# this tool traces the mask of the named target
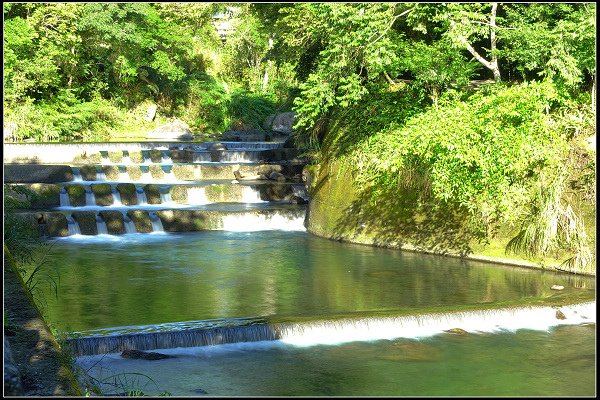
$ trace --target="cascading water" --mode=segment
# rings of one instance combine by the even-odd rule
[[[104,170],[102,168],[98,168],[96,172],[96,180],[98,181],[102,181],[102,182],[107,180]]]
[[[167,189],[164,191],[162,191],[160,192],[161,204],[169,204],[173,203],[173,202],[170,191]]]
[[[301,231],[307,230],[304,225],[305,215],[304,209],[297,211],[289,212],[277,211],[269,214],[255,213],[233,213],[222,216],[222,229],[228,231],[244,232],[268,230]]]
[[[62,187],[60,191],[60,206],[63,207],[70,207],[70,201],[68,193],[65,187]]]
[[[71,216],[67,218],[67,222],[68,230],[70,236],[75,235],[80,235],[81,233],[80,228],[77,222],[74,218],[75,217]]]
[[[153,233],[158,232],[164,232],[164,228],[163,227],[162,222],[158,216],[155,212],[150,212],[149,215],[153,230]]]
[[[169,151],[165,150],[162,150],[161,153],[161,163],[164,164],[173,164],[173,162],[170,156],[170,155]]]
[[[127,212],[123,212],[123,219],[126,233],[135,233],[138,231],[137,230],[133,221],[126,213]]]
[[[146,205],[148,204],[146,195],[143,187],[137,187],[136,190],[137,204],[140,205]]]
[[[106,223],[100,214],[97,214],[96,218],[96,222],[97,232],[99,235],[102,234],[108,234],[107,224]]]
[[[153,327],[127,327],[101,331],[74,332],[75,338],[67,340],[76,355],[89,355],[120,352],[128,349],[147,350],[214,345],[230,343],[266,341],[278,340],[284,343],[302,347],[320,345],[337,345],[348,342],[403,338],[414,339],[429,337],[458,329],[460,332],[479,333],[490,333],[523,329],[546,331],[552,327],[563,325],[596,324],[595,302],[589,302],[560,307],[560,312],[565,318],[557,319],[557,308],[544,306],[523,307],[489,310],[481,310],[402,316],[352,318],[282,323],[269,323],[263,320],[202,321],[183,323],[164,324]]]
[[[80,168],[76,167],[72,167],[73,178],[73,182],[82,182],[83,180],[81,173]]]
[[[120,193],[116,187],[117,186],[111,186],[111,190],[113,197],[113,206],[123,206],[122,201]]]
[[[119,181],[122,182],[128,182],[130,179],[130,177],[125,167],[119,167]]]
[[[262,200],[260,195],[260,191],[250,186],[243,186],[242,189],[242,197],[241,202],[244,203],[266,203],[266,201]]]
[[[96,205],[96,201],[94,192],[92,190],[91,186],[87,186],[85,190],[85,196],[86,206],[94,206]]]
[[[187,189],[187,203],[191,205],[203,205],[212,203],[207,197],[205,187],[191,187]]]
[[[122,163],[126,165],[130,165],[132,164],[132,160],[131,159],[128,151],[126,150],[124,150],[123,153]]]

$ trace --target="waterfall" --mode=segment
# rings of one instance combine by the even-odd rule
[[[60,191],[60,206],[63,207],[69,207],[70,205],[70,201],[68,193],[65,187],[62,187]]]
[[[87,186],[85,190],[85,196],[86,206],[94,206],[96,205],[96,201],[94,192],[92,190],[91,186]]]
[[[140,205],[147,205],[147,198],[143,187],[138,187],[136,188],[137,204]]]
[[[236,151],[228,151],[224,152],[223,156],[222,161],[231,162],[248,162],[257,161],[261,150],[250,150],[252,151],[244,150],[238,150]]]
[[[161,192],[160,195],[161,200],[161,204],[168,204],[173,202],[170,191],[163,192]]]
[[[307,201],[309,200],[309,197],[305,185],[292,185],[293,195],[301,198]]]
[[[242,189],[242,197],[241,202],[244,203],[263,203],[267,201],[262,200],[260,196],[260,191],[250,186],[243,186]]]
[[[187,204],[198,205],[203,205],[211,203],[206,195],[205,187],[189,187],[187,190]]]
[[[72,215],[71,216],[67,218],[68,231],[70,236],[74,235],[78,235],[81,234],[80,228],[77,222]]]
[[[211,160],[211,153],[207,151],[202,151],[204,152],[197,152],[193,153],[193,162],[210,162]]]
[[[142,175],[140,179],[140,181],[149,183],[153,182],[153,178],[149,170],[147,171],[142,173]]]
[[[100,214],[97,214],[96,219],[97,234],[108,234],[107,224],[106,223]]]
[[[107,164],[112,164],[108,156],[108,151],[102,150],[99,151],[99,152],[101,156],[102,160],[101,159],[102,164],[106,165]]]
[[[119,178],[118,178],[120,182],[128,182],[130,179],[130,177],[126,169],[122,168],[124,169],[119,168]]]
[[[96,180],[99,181],[106,181],[107,179],[104,171],[102,168],[98,168],[96,172]]]
[[[304,224],[305,216],[305,210],[299,210],[291,213],[289,212],[284,213],[277,211],[268,214],[262,213],[235,213],[224,215],[222,219],[223,230],[230,231],[246,232],[251,231],[275,230],[296,231],[306,231]]]
[[[133,221],[126,213],[127,212],[123,212],[123,219],[126,233],[135,233],[138,231],[137,230]]]
[[[170,154],[168,150],[164,151],[161,151],[161,158],[162,156],[161,163],[164,164],[173,164],[173,162],[170,156]]]
[[[113,197],[113,206],[122,206],[122,201],[120,193],[117,189],[116,186],[111,186],[111,190]]]
[[[73,179],[74,182],[82,182],[83,180],[81,173],[80,168],[76,167],[72,167]]]
[[[132,164],[132,160],[131,159],[128,151],[127,150],[123,150],[123,154],[122,163],[127,165],[131,165]]]
[[[355,341],[369,341],[386,339],[431,337],[457,328],[472,334],[527,329],[544,331],[560,325],[596,324],[596,306],[595,301],[558,307],[540,306],[523,306],[510,308],[410,315],[328,319],[275,323],[269,323],[259,318],[235,321],[216,320],[166,324],[155,326],[127,327],[85,332],[74,332],[68,342],[77,356],[120,352],[127,349],[148,350],[182,347],[192,347],[230,343],[276,340],[296,346],[331,345]],[[566,319],[557,319],[557,308],[561,311]]]
[[[177,179],[174,174],[172,169],[169,165],[169,167],[163,167],[164,175],[162,179],[163,181],[168,182],[172,182],[177,180]]]
[[[155,212],[150,212],[149,215],[153,230],[153,232],[164,232],[164,228],[163,227],[162,222],[158,216]]]

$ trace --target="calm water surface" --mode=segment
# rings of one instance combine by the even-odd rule
[[[454,258],[427,255],[334,242],[301,232],[272,231],[256,232],[209,231],[184,234],[134,234],[115,236],[105,235],[53,240],[50,252],[60,277],[58,298],[47,296],[46,311],[54,325],[65,331],[79,331],[111,327],[145,325],[184,321],[262,316],[295,317],[396,310],[402,312],[440,307],[522,303],[562,297],[589,300],[595,298],[595,278],[462,261]],[[566,287],[560,292],[550,289],[555,283]]]

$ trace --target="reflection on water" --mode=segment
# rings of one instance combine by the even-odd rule
[[[186,234],[136,234],[113,236],[114,240],[101,240],[95,237],[79,241],[55,240],[51,250],[60,274],[60,286],[58,298],[47,297],[47,312],[51,321],[64,331],[79,331],[101,328],[223,318],[237,318],[261,316],[292,317],[397,310],[408,313],[411,309],[421,309],[460,306],[543,302],[554,299],[590,300],[595,298],[595,278],[462,261],[457,259],[333,242],[301,232],[272,231],[264,232],[233,232],[211,231]],[[550,289],[555,283],[566,288],[559,292]]]
[[[595,392],[595,324],[578,326],[560,326],[548,332],[520,330],[515,333],[474,334],[462,335],[444,334],[420,340],[403,339],[348,343],[335,346],[295,347],[278,342],[264,342],[159,350],[177,357],[158,361],[124,359],[119,354],[79,357],[77,363],[87,369],[94,366],[90,371],[93,377],[109,383],[115,380],[107,377],[121,372],[142,373],[153,379],[138,379],[135,386],[148,394],[159,394],[166,391],[175,396],[193,396],[205,392],[210,396],[593,396]],[[123,391],[123,387],[104,386],[108,394]]]

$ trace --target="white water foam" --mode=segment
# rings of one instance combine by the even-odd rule
[[[70,201],[68,193],[66,189],[66,188],[63,187],[60,191],[60,206],[63,207],[70,207]]]
[[[207,197],[205,187],[189,187],[187,190],[187,204],[194,205],[204,205],[212,203]]]
[[[301,347],[325,344],[332,345],[355,341],[368,341],[385,339],[406,338],[417,339],[443,333],[448,330],[458,328],[471,333],[490,333],[502,331],[516,331],[520,329],[525,329],[546,331],[554,326],[563,325],[577,325],[587,323],[596,323],[596,306],[595,302],[559,307],[566,318],[562,319],[557,318],[557,307],[530,307],[494,310],[487,310],[382,318],[368,318],[356,320],[347,320],[316,322],[293,328],[285,329],[280,340],[285,343]]]
[[[242,189],[242,197],[241,202],[244,203],[266,203],[267,201],[262,200],[260,196],[260,191],[250,186],[243,186]]]

